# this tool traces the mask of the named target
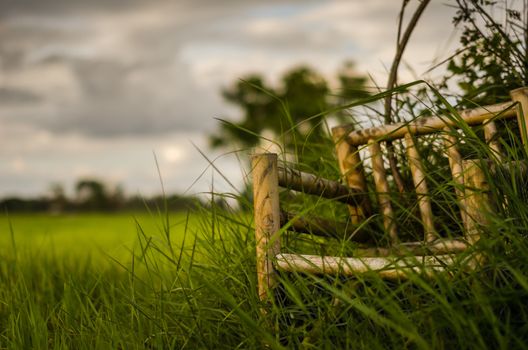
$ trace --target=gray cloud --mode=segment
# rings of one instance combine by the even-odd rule
[[[32,104],[40,102],[42,100],[40,96],[36,94],[29,91],[15,88],[5,87],[0,87],[0,104]]]
[[[219,89],[250,72],[260,72],[268,78],[279,77],[281,73],[298,63],[308,63],[330,76],[345,59],[357,59],[359,69],[379,76],[382,85],[386,77],[385,66],[393,56],[397,12],[401,2],[381,0],[364,1],[266,0],[180,0],[171,2],[163,0],[0,0],[0,138],[4,141],[0,153],[1,193],[19,193],[42,192],[51,181],[71,181],[75,177],[87,175],[109,176],[123,182],[128,189],[157,191],[158,183],[152,156],[152,149],[167,163],[166,182],[185,188],[208,166],[193,149],[186,137],[206,148],[206,135],[217,127],[215,116],[236,116],[237,112],[221,100]],[[405,58],[414,63],[432,58],[439,37],[450,22],[449,10],[439,2],[433,2],[411,41]],[[237,183],[240,164],[222,159],[230,179]],[[207,191],[207,185],[202,184],[199,189]]]
[[[220,86],[226,84],[226,75],[235,80],[241,71],[261,69],[259,61],[252,69],[248,55],[274,51],[284,66],[304,56],[311,57],[325,51],[333,51],[343,57],[355,50],[348,44],[356,34],[348,22],[356,9],[365,11],[363,5],[349,6],[338,1],[331,6],[325,4],[290,1],[274,6],[264,1],[235,1],[221,2],[210,0],[173,2],[111,1],[22,0],[2,3],[0,13],[4,13],[0,33],[0,61],[6,74],[14,81],[24,81],[17,84],[17,89],[49,103],[44,109],[35,107],[33,116],[25,105],[21,113],[3,113],[0,106],[0,118],[24,117],[28,121],[57,132],[71,131],[102,136],[165,132],[172,130],[211,130],[214,116],[224,114],[226,109],[218,97]],[[379,6],[369,8],[380,11],[379,16],[395,16],[390,10],[381,11]],[[202,69],[205,61],[213,62],[212,68]],[[51,91],[42,85],[54,86],[54,80],[59,87]],[[209,75],[217,75],[217,81],[208,81]],[[194,53],[189,57],[181,57],[189,50]],[[218,69],[225,69],[218,81]],[[371,15],[368,5],[365,16]],[[237,54],[226,58],[229,52]]]
[[[73,132],[99,137],[107,137],[111,136],[161,134],[173,131],[210,131],[214,128],[213,117],[224,109],[217,94],[197,87],[184,63],[177,62],[171,67],[130,67],[113,61],[77,61],[69,60],[68,63],[78,84],[78,96],[61,98],[61,91],[53,91],[47,96],[41,96],[21,90],[0,90],[0,101],[9,95],[13,105],[19,104],[24,106],[17,113],[13,113],[13,108],[7,113],[0,114],[0,119],[23,122],[58,133]],[[54,99],[53,108],[49,109],[43,107],[49,103],[49,99]],[[29,97],[35,107],[31,109],[27,104]],[[200,103],[200,99],[206,100],[208,103]]]
[[[0,107],[0,119],[24,121],[55,132],[74,132],[103,137],[115,135],[165,133],[174,130],[212,130],[212,118],[224,110],[216,90],[197,85],[187,64],[178,57],[180,48],[188,40],[192,40],[193,28],[199,27],[201,16],[171,16],[165,9],[153,6],[148,12],[142,3],[127,3],[128,12],[116,14],[108,18],[108,12],[121,1],[107,7],[105,2],[87,2],[68,4],[56,0],[49,5],[62,9],[76,8],[80,15],[94,20],[65,21],[62,25],[56,13],[45,8],[33,7],[31,0],[19,3],[11,3],[13,16],[6,19],[0,33],[0,63],[8,80],[17,82],[17,100],[12,92],[8,97],[6,88],[2,94],[4,99],[8,98],[12,103],[10,110]],[[48,101],[47,106],[36,105],[32,112],[26,103],[30,96],[36,101]],[[90,7],[98,12],[84,12],[85,3],[90,3]],[[55,81],[61,88],[51,91]],[[66,31],[68,26],[75,27],[74,31]],[[209,103],[199,103],[200,99],[206,99]],[[37,17],[28,20],[28,14]],[[15,109],[17,101],[20,106],[19,110]],[[211,16],[205,10],[204,17]]]
[[[213,117],[226,114],[227,108],[218,96],[220,88],[248,71],[263,70],[264,61],[268,72],[275,72],[298,61],[319,61],[320,66],[333,67],[337,61],[365,54],[366,50],[387,46],[393,39],[377,29],[379,22],[395,22],[399,4],[388,5],[339,2],[325,4],[296,1],[278,2],[274,5],[264,1],[234,1],[222,2],[211,0],[167,2],[121,1],[22,0],[2,2],[0,8],[0,64],[5,76],[4,88],[17,93],[2,97],[11,101],[8,111],[0,105],[0,119],[23,121],[57,133],[72,132],[101,137],[165,133],[176,130],[187,131],[210,131],[216,126]],[[375,44],[367,43],[375,35]],[[273,58],[260,58],[271,53]]]
[[[0,4],[0,17],[7,17],[22,14],[53,15],[59,14],[84,13],[112,13],[126,11],[136,11],[152,7],[160,6],[166,6],[183,11],[187,15],[191,15],[192,18],[197,13],[215,13],[219,15],[236,12],[238,9],[253,8],[261,6],[276,5],[283,6],[291,4],[307,3],[306,0],[227,0],[220,1],[216,0],[179,0],[170,2],[163,0],[152,0],[148,1],[140,0],[31,0],[3,0]],[[316,0],[310,0],[310,2],[316,2]]]
[[[139,0],[128,0],[124,1],[118,0],[92,0],[88,1],[80,0],[5,0],[0,3],[0,12],[5,17],[15,15],[22,13],[45,14],[53,14],[70,12],[89,11],[114,11],[121,10],[124,8],[136,7],[146,2]]]

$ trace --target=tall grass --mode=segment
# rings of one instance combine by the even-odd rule
[[[279,275],[280,283],[270,304],[261,302],[256,294],[255,243],[250,200],[240,195],[230,194],[240,201],[241,209],[218,207],[213,200],[210,208],[196,208],[201,218],[199,225],[188,225],[176,242],[172,236],[170,218],[162,212],[160,232],[149,232],[137,223],[137,244],[127,263],[116,261],[112,268],[98,269],[81,261],[67,264],[58,255],[34,259],[23,252],[5,253],[0,262],[0,348],[134,349],[287,348],[358,348],[362,349],[411,348],[480,348],[507,349],[528,347],[528,193],[525,174],[519,166],[510,172],[486,173],[495,210],[490,214],[491,224],[483,228],[483,238],[475,248],[487,257],[486,263],[474,271],[465,271],[455,265],[451,270],[428,277],[417,274],[398,282],[383,281],[374,273],[347,278],[343,276],[327,277],[291,273]],[[425,162],[438,225],[445,236],[460,236],[461,232],[453,189],[455,185],[449,178],[447,165],[433,139],[428,146],[420,149]],[[311,145],[306,139],[298,148],[305,170],[316,170],[328,177],[339,178],[331,143]],[[344,239],[315,240],[309,235],[296,237],[284,232],[283,241],[299,251],[310,249],[320,253],[349,254],[355,245]],[[396,195],[393,202],[403,236],[413,237],[422,232],[412,196],[404,197]],[[316,212],[338,220],[346,219],[346,210],[320,198],[293,197],[287,191],[281,195],[293,200],[295,207],[307,214]],[[465,146],[467,156],[494,159],[479,135],[462,125],[466,136],[458,136]],[[528,158],[516,134],[504,127],[503,163]],[[380,224],[375,216],[372,231]],[[409,172],[402,161],[402,174]]]

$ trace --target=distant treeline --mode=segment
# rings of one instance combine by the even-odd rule
[[[77,181],[75,188],[75,194],[74,198],[69,198],[61,185],[52,185],[50,195],[31,198],[8,197],[0,200],[0,208],[4,211],[11,213],[22,212],[46,212],[50,213],[83,212],[93,211],[102,212],[131,211],[158,210],[181,211],[200,205],[206,205],[196,197],[179,195],[155,196],[147,198],[138,196],[125,197],[123,189],[118,185],[112,188],[100,181],[91,179]]]
[[[149,198],[144,198],[136,196],[117,201],[101,203],[95,203],[77,202],[73,200],[68,200],[58,203],[52,199],[46,197],[32,198],[26,198],[10,197],[0,200],[0,208],[10,213],[21,212],[48,212],[52,213],[73,212],[86,212],[91,211],[104,212],[127,211],[139,211],[165,209],[172,211],[182,211],[200,205],[205,205],[196,197],[175,195],[171,195],[166,197],[156,196]]]

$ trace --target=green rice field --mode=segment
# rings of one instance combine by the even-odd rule
[[[145,236],[157,240],[166,241],[166,228],[169,228],[171,242],[175,245],[181,245],[186,231],[191,232],[196,231],[198,223],[198,214],[174,213],[167,216],[147,213],[78,213],[74,214],[51,215],[43,214],[21,214],[9,215],[5,214],[0,217],[0,247],[2,255],[11,256],[15,250],[21,256],[29,256],[33,259],[40,257],[51,257],[63,259],[89,260],[96,265],[103,265],[116,260],[123,262],[130,260],[133,251],[138,249],[138,236]]]

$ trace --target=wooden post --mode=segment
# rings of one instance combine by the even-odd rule
[[[455,136],[451,134],[451,130],[447,128],[445,131],[446,132],[443,139],[451,171],[453,181],[455,185],[455,192],[459,203],[461,219],[464,227],[466,227],[466,216],[465,209],[462,204],[464,199],[464,193],[463,188],[464,182],[462,158],[456,146],[457,140]]]
[[[374,180],[379,204],[382,212],[384,227],[389,235],[392,244],[396,244],[398,241],[396,226],[394,220],[394,216],[390,199],[389,186],[386,176],[381,150],[379,143],[371,139],[368,143],[370,152],[372,157],[372,162],[373,176]]]
[[[277,163],[277,154],[264,153],[255,155],[252,158],[254,204],[256,247],[256,255],[258,287],[258,294],[261,300],[266,300],[269,293],[276,283],[276,278],[273,264],[273,260],[280,251],[280,239],[279,235],[280,223],[279,193]]]
[[[517,118],[520,130],[523,143],[526,146],[528,146],[528,87],[521,88],[510,91],[510,95],[513,101],[519,103],[517,107]]]
[[[364,220],[370,211],[370,205],[367,194],[367,186],[362,163],[358,150],[355,146],[349,145],[345,138],[346,134],[344,128],[337,127],[332,129],[333,137],[336,149],[336,153],[341,175],[345,177],[348,187],[359,190],[365,195],[361,204],[356,206],[352,205],[348,206],[351,217],[352,224],[359,224]]]
[[[465,237],[469,244],[475,244],[480,238],[481,227],[487,226],[489,223],[488,216],[491,211],[489,196],[489,188],[483,170],[481,169],[482,165],[480,161],[472,159],[463,161],[464,177],[464,196],[463,205],[466,217],[465,228]]]
[[[417,197],[424,230],[425,241],[429,242],[433,241],[438,237],[434,227],[432,209],[422,164],[412,136],[406,133],[405,137],[406,145],[410,168]]]

